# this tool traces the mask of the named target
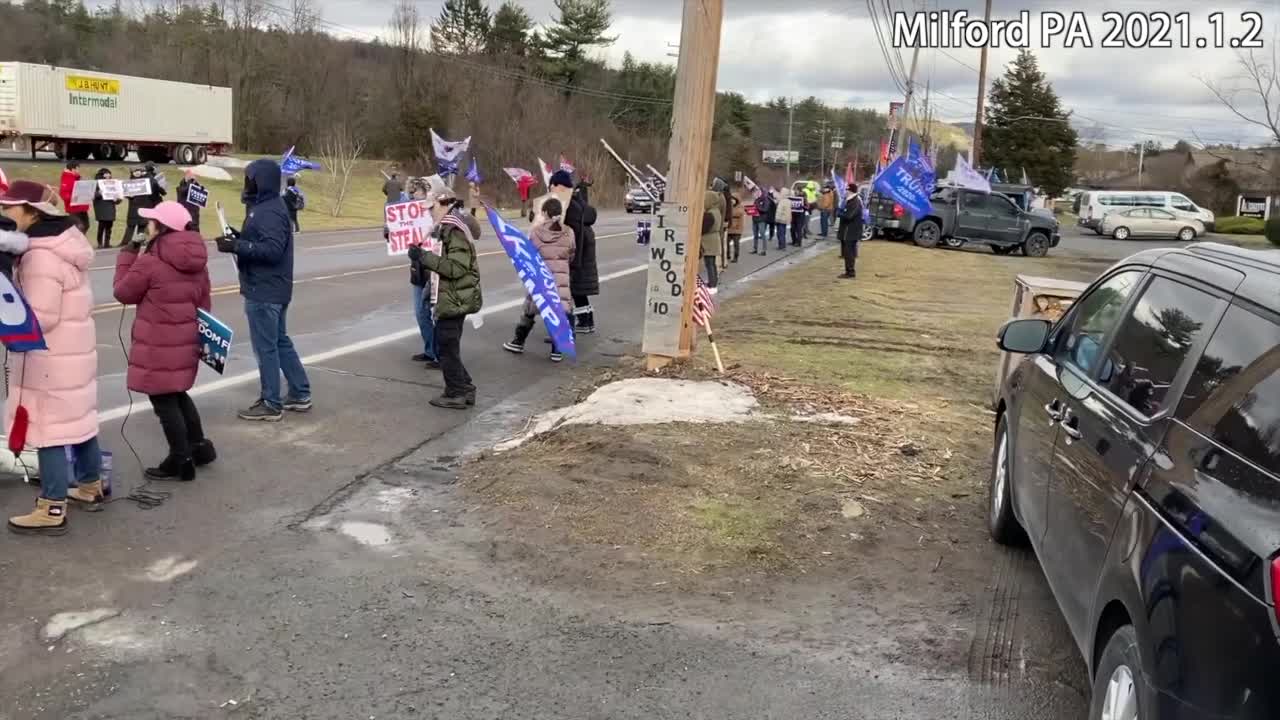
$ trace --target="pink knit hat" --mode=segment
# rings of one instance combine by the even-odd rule
[[[149,209],[145,208],[138,210],[138,215],[144,218],[153,219],[162,225],[176,231],[185,230],[192,219],[187,209],[177,202],[171,201],[165,201]]]

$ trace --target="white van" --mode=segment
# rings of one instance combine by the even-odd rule
[[[1151,207],[1165,209],[1177,216],[1199,220],[1207,230],[1212,231],[1215,223],[1214,212],[1201,208],[1183,194],[1164,191],[1107,191],[1091,190],[1082,193],[1078,196],[1080,203],[1078,214],[1079,224],[1100,232],[1102,218],[1108,213],[1142,207]]]

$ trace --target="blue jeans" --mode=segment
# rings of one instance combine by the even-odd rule
[[[430,285],[424,286],[411,285],[414,311],[419,330],[424,343],[423,352],[430,360],[434,361],[438,360],[434,335],[435,331],[430,300]]]
[[[41,496],[47,500],[62,501],[66,499],[69,487],[96,481],[100,477],[102,458],[97,436],[75,445],[57,446],[38,449],[38,460],[41,484]]]
[[[294,400],[308,400],[311,396],[309,381],[300,358],[287,333],[286,324],[287,304],[266,303],[245,299],[245,310],[249,326],[251,345],[258,362],[261,388],[260,400],[273,409],[281,409],[283,405],[280,394],[280,375],[283,371],[289,392],[288,398]]]
[[[824,238],[828,236],[832,213],[823,209],[820,213],[820,236]]]
[[[778,250],[784,250],[787,243],[787,231],[788,225],[783,223],[777,223],[775,226],[777,245]]]

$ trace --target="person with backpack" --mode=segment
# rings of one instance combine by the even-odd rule
[[[284,195],[284,201],[294,233],[299,232],[300,228],[298,220],[298,213],[305,208],[305,197],[301,190],[297,185],[297,178],[292,176],[286,180],[287,184]]]
[[[217,457],[213,444],[205,437],[200,415],[188,392],[193,386],[200,363],[201,345],[198,332],[198,310],[212,310],[207,248],[199,233],[188,229],[193,221],[189,213],[179,202],[167,201],[139,212],[145,221],[145,240],[136,239],[126,244],[117,257],[113,286],[114,298],[123,304],[136,306],[128,358],[127,389],[147,395],[168,443],[168,453],[159,465],[143,470],[147,479],[194,481],[197,467],[209,464]]]

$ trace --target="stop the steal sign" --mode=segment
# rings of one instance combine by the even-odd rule
[[[436,251],[435,242],[431,236],[434,223],[430,213],[430,203],[424,199],[386,205],[384,217],[387,230],[387,250],[389,256],[406,255],[410,246],[420,245],[429,250]]]

